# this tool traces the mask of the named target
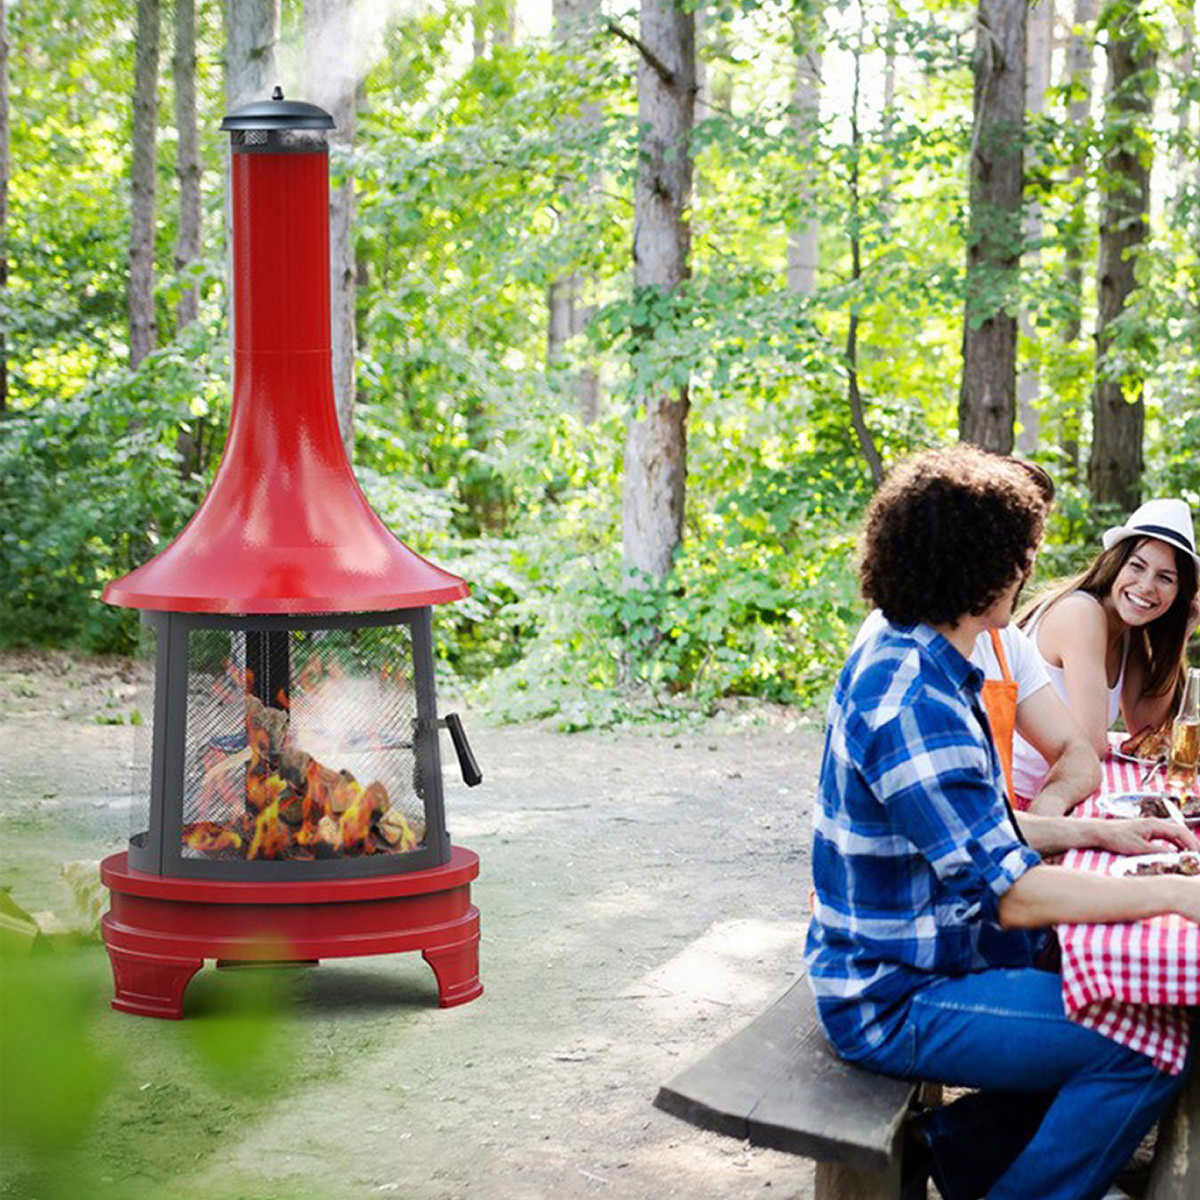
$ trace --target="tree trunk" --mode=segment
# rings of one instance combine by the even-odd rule
[[[307,76],[312,81],[314,101],[330,112],[335,124],[328,138],[336,174],[330,189],[330,287],[333,385],[340,433],[348,454],[353,455],[356,339],[355,310],[357,272],[352,234],[354,214],[353,180],[349,165],[356,129],[357,68],[354,60],[353,11],[341,0],[304,0]]]
[[[852,280],[856,286],[861,278],[860,191],[861,132],[859,122],[862,62],[864,50],[865,16],[860,8],[861,23],[853,63],[853,84],[851,106],[851,143],[850,206],[848,226],[850,234]],[[857,364],[859,320],[857,286],[852,291],[845,356],[848,374],[848,402],[852,425],[872,478],[875,488],[882,482],[884,472],[880,456],[867,424],[859,386]]]
[[[1121,381],[1107,376],[1107,352],[1113,337],[1112,327],[1136,287],[1135,274],[1138,249],[1147,237],[1152,142],[1150,132],[1152,105],[1150,74],[1156,57],[1134,0],[1115,0],[1100,17],[1108,29],[1105,127],[1102,148],[1103,174],[1097,280],[1098,303],[1096,380],[1093,395],[1093,438],[1089,463],[1089,486],[1093,502],[1115,504],[1128,511],[1139,503],[1143,456],[1144,410],[1140,383],[1129,400]]]
[[[1037,0],[1028,8],[1025,107],[1027,115],[1041,116],[1045,110],[1046,93],[1050,83],[1050,75],[1054,13],[1054,0]],[[1037,368],[1028,362],[1019,373],[1017,381],[1017,413],[1020,430],[1017,437],[1017,447],[1023,454],[1030,455],[1037,449],[1039,426],[1038,400],[1040,389]],[[1029,206],[1025,222],[1025,243],[1036,247],[1043,234],[1043,219],[1039,206],[1035,203]],[[1035,335],[1029,311],[1023,307],[1020,314],[1020,330],[1026,340],[1032,340]],[[1041,262],[1040,250],[1034,249],[1032,253],[1035,262]]]
[[[641,0],[638,83],[638,121],[642,131],[635,194],[634,291],[650,300],[673,293],[689,275],[690,233],[686,215],[690,203],[692,174],[690,145],[695,85],[694,24],[692,15],[669,0]],[[683,531],[686,466],[686,428],[689,398],[687,380],[660,378],[645,383],[638,407],[643,411],[628,422],[624,459],[623,502],[623,542],[625,565],[661,580],[668,574]],[[650,319],[635,341],[645,343],[674,335]]]
[[[581,301],[585,282],[576,270],[549,284],[547,292],[547,365],[552,368],[564,360],[567,341],[582,332],[594,309]],[[561,44],[595,25],[601,15],[599,0],[553,0],[554,37]],[[593,423],[600,413],[600,383],[598,371],[591,365],[575,370],[569,378],[569,387],[574,395],[580,416],[586,425]],[[599,186],[594,173],[583,185],[575,181],[566,184],[562,201],[563,210],[569,213],[580,204],[589,202],[588,195]],[[577,119],[592,129],[599,125],[602,116],[597,105],[586,104]]]
[[[1075,0],[1071,32],[1067,45],[1065,59],[1066,82],[1071,90],[1066,114],[1076,138],[1077,150],[1072,156],[1068,169],[1068,193],[1071,198],[1072,211],[1071,226],[1075,234],[1066,240],[1065,254],[1070,313],[1064,332],[1064,340],[1068,346],[1075,346],[1082,332],[1083,260],[1079,240],[1085,227],[1088,178],[1086,146],[1092,106],[1092,69],[1094,30],[1097,0]],[[1078,406],[1073,402],[1062,414],[1060,441],[1070,478],[1078,483],[1080,468],[1080,439],[1081,417]]]
[[[473,59],[477,61],[485,57],[489,50],[489,38],[492,47],[511,47],[515,32],[515,7],[506,0],[476,0],[471,9]]]
[[[812,214],[817,190],[812,166],[818,141],[823,25],[821,13],[804,13],[792,18],[794,59],[790,122],[801,158],[801,165],[796,177],[796,188],[803,214],[789,223],[787,247],[786,289],[791,295],[810,296],[814,291],[819,258],[818,223]]]
[[[8,206],[9,156],[8,52],[6,13],[6,0],[0,0],[0,305],[6,304],[8,266],[7,249],[7,210]],[[0,415],[8,410],[8,390],[6,322],[0,322]]]
[[[1000,453],[1012,452],[1015,409],[1016,318],[1011,311],[1020,255],[1025,56],[1026,0],[980,0],[977,18],[977,40],[974,58],[974,122],[969,166],[970,207],[963,345],[963,372],[959,406],[959,438]]]
[[[277,82],[276,55],[279,24],[279,0],[226,0],[226,98],[230,111],[253,101],[267,99]]]
[[[279,24],[279,0],[226,0],[225,17],[226,54],[225,61],[226,104],[230,112],[252,102],[268,98],[277,82],[276,54]],[[231,175],[226,169],[224,217],[226,279],[232,281]],[[229,345],[235,345],[234,312],[232,301],[227,306]]]
[[[135,82],[133,105],[128,303],[130,338],[130,364],[134,369],[156,346],[156,326],[154,296],[155,223],[155,158],[160,17],[158,0],[138,0],[135,54]]]
[[[1177,129],[1171,164],[1171,169],[1176,197],[1182,196],[1188,186],[1189,148],[1193,146],[1192,115],[1193,101],[1185,86],[1192,81],[1196,69],[1195,48],[1197,26],[1194,0],[1189,0],[1189,5],[1179,13],[1180,31],[1180,48],[1176,63],[1175,75],[1181,84],[1176,103]]]
[[[179,185],[179,222],[174,264],[177,272],[182,274],[199,259],[201,240],[201,167],[199,155],[196,104],[196,68],[194,0],[175,0],[174,21],[174,49],[172,70],[175,93],[175,119],[177,134],[176,173]],[[181,293],[176,312],[178,326],[182,328],[198,316],[199,297],[195,287],[189,286]]]

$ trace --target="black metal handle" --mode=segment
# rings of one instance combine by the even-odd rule
[[[482,780],[482,774],[470,748],[460,717],[455,713],[445,714],[440,723],[449,731],[459,763],[464,782],[469,788],[478,785]]]

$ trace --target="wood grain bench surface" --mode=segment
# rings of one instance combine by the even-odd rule
[[[899,1178],[900,1124],[918,1085],[863,1071],[839,1060],[830,1049],[819,1024],[808,980],[802,976],[764,1012],[660,1088],[654,1105],[690,1123],[763,1146],[849,1167],[855,1175],[862,1172],[880,1186],[877,1194],[894,1194]],[[838,1189],[823,1188],[818,1194],[833,1195]],[[878,1190],[873,1186],[858,1190],[860,1195]]]

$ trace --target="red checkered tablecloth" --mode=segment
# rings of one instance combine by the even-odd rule
[[[1183,1068],[1188,1048],[1189,1016],[1180,1006],[1200,1004],[1200,925],[1173,914],[1135,922],[1112,924],[1064,924],[1056,927],[1061,947],[1064,1004],[1069,1017],[1151,1057],[1161,1069],[1177,1075]],[[1139,790],[1142,766],[1110,757],[1104,763],[1103,791],[1108,794]],[[1064,867],[1109,874],[1121,859],[1116,855],[1096,850],[1072,850],[1062,857]],[[1081,816],[1102,816],[1093,797],[1075,810]],[[1161,788],[1161,773],[1141,790]]]

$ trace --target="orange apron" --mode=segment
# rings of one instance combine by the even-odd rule
[[[1015,807],[1024,808],[1028,806],[1019,803],[1014,791],[1012,771],[1013,743],[1018,696],[1018,685],[1011,675],[998,631],[992,628],[990,634],[994,651],[1000,666],[1002,678],[998,680],[986,679],[982,687],[981,698],[991,729],[993,739],[1004,773],[1009,800]]]

